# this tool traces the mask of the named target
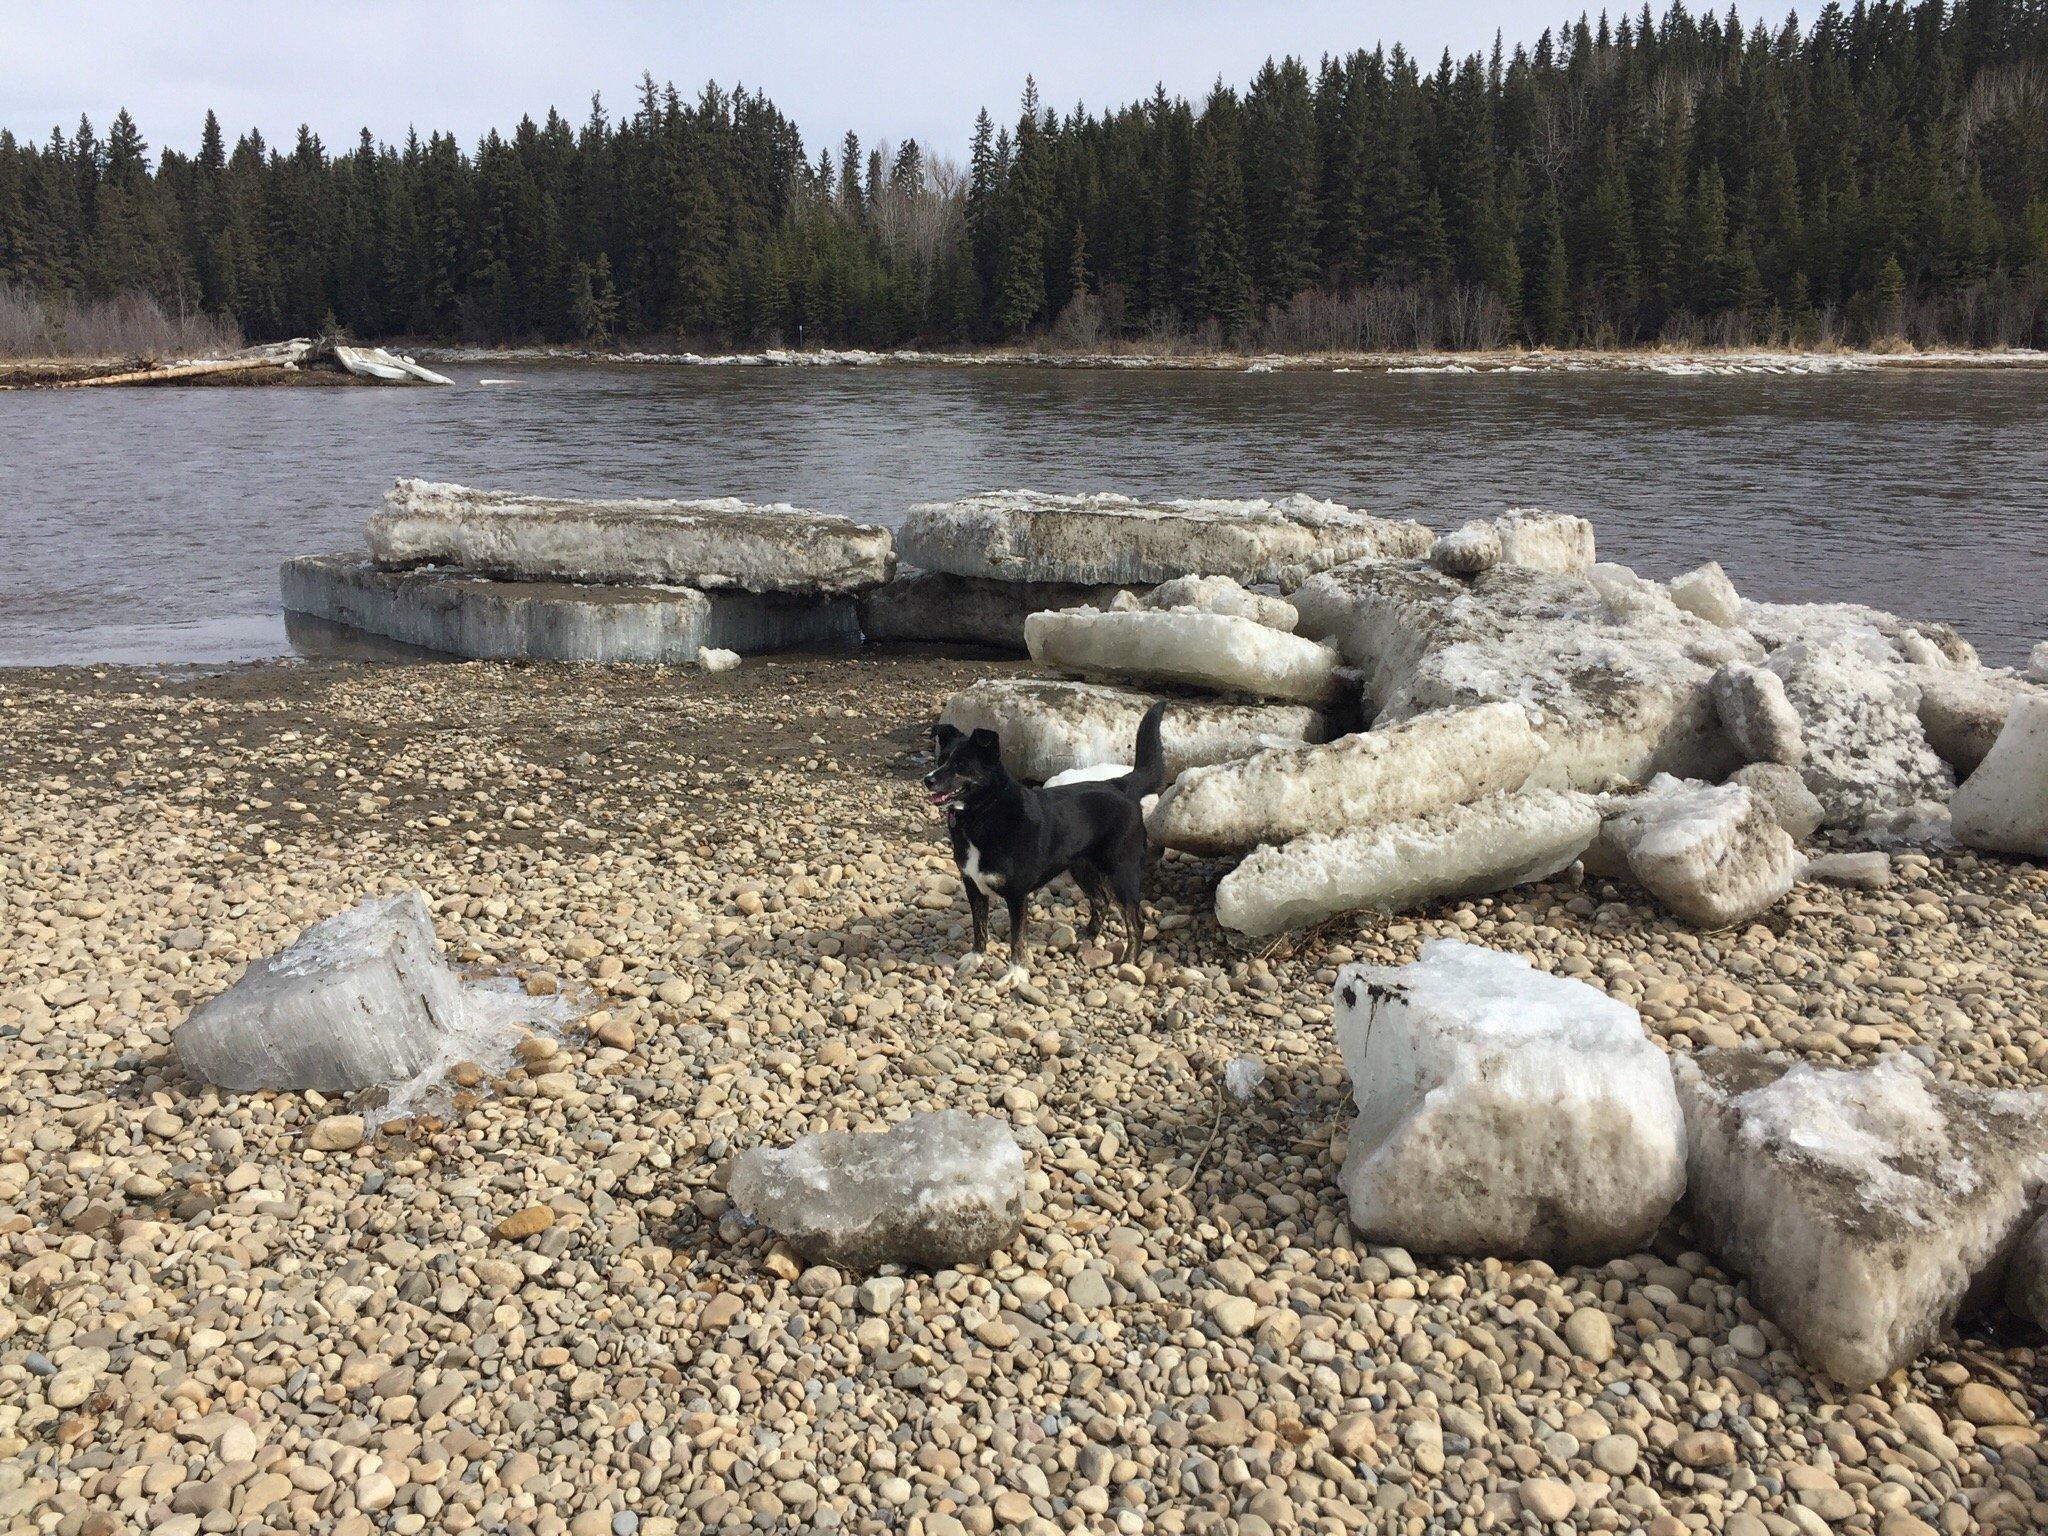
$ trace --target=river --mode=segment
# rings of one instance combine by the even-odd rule
[[[1660,577],[1718,558],[1747,597],[1854,600],[1957,625],[1993,662],[2016,662],[2048,629],[2048,371],[1883,371],[1812,376],[1676,377],[1639,373],[1447,375],[924,367],[772,368],[495,363],[452,368],[454,389],[164,388],[0,393],[0,664],[228,661],[290,654],[277,599],[276,565],[294,554],[361,547],[360,525],[397,475],[556,491],[779,500],[891,524],[913,503],[1002,486],[1191,496],[1307,493],[1444,528],[1515,505],[1578,512],[1595,521],[1602,556]]]

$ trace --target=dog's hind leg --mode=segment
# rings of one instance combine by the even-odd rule
[[[1120,901],[1120,908],[1124,931],[1124,939],[1118,963],[1137,963],[1143,929],[1142,905],[1135,896],[1127,900]]]
[[[1014,971],[1024,969],[1027,949],[1026,917],[1027,893],[1006,894],[1005,898],[1010,920],[1011,967]]]
[[[1075,863],[1071,872],[1084,897],[1088,912],[1084,937],[1092,943],[1100,933],[1104,914],[1110,899],[1104,874],[1098,867],[1084,863]]]
[[[1120,954],[1120,963],[1136,963],[1143,934],[1142,889],[1145,850],[1143,834],[1140,830],[1136,836],[1119,854],[1109,873],[1124,926],[1124,940]]]

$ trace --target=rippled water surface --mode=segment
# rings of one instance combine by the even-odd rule
[[[290,555],[360,546],[360,525],[396,475],[553,490],[780,500],[892,523],[914,502],[1003,486],[1231,496],[1302,491],[1444,527],[1515,504],[1578,512],[1596,521],[1602,555],[1660,577],[1718,557],[1747,596],[1786,600],[1847,599],[1956,623],[1992,660],[2015,661],[2048,630],[2048,372],[1885,372],[1819,377],[1676,378],[1633,374],[1447,376],[919,368],[833,369],[594,368],[502,364],[456,369],[457,389],[121,389],[0,394],[0,663],[223,660],[286,654],[275,567]]]

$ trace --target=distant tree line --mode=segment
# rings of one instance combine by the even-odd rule
[[[1862,1],[1773,29],[1686,10],[1573,23],[1526,46],[1422,67],[1399,48],[1267,64],[1242,92],[1219,83],[1199,106],[1160,92],[1113,112],[1056,114],[1028,84],[1014,125],[979,117],[964,170],[927,157],[914,142],[864,150],[856,135],[815,156],[765,95],[708,87],[693,100],[644,80],[632,114],[615,120],[596,101],[579,127],[554,113],[466,150],[446,134],[332,152],[305,128],[286,151],[249,132],[231,146],[209,113],[198,153],[156,157],[124,110],[102,139],[87,121],[38,145],[0,131],[0,284],[81,299],[145,293],[169,310],[229,317],[254,339],[342,328],[358,336],[723,345],[1181,341],[1296,348],[1859,340],[1900,334],[1924,342],[2048,344],[2048,0]]]

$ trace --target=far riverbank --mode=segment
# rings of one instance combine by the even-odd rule
[[[472,364],[533,362],[728,367],[865,367],[886,365],[966,368],[1001,367],[1240,372],[1380,372],[1392,374],[1481,374],[1619,372],[1676,376],[1815,375],[1910,369],[2048,369],[2048,349],[1674,349],[1654,348],[1553,350],[1252,352],[1130,345],[1113,349],[1005,348],[942,350],[899,348],[886,350],[770,348],[754,351],[700,352],[649,347],[600,349],[546,346],[474,347],[422,342],[414,347],[421,357],[444,363]]]

